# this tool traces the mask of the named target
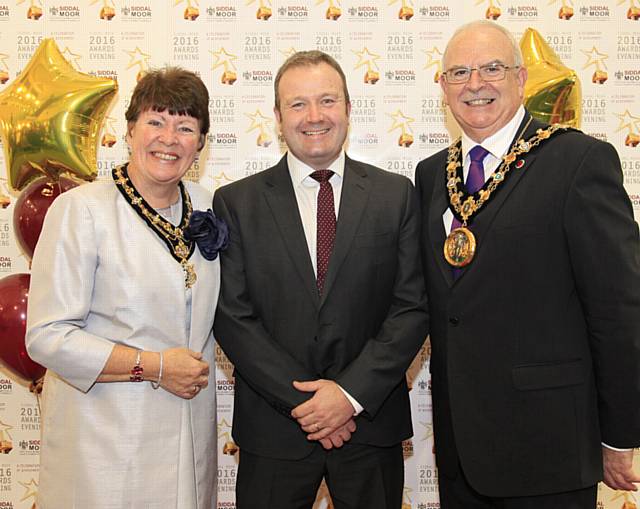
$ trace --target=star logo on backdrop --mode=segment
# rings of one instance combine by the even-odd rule
[[[620,114],[614,113],[614,115],[620,119],[620,123],[615,132],[619,132],[626,128],[629,134],[640,132],[640,117],[637,117],[631,114],[627,108],[624,113]]]
[[[583,67],[584,70],[588,67],[593,66],[598,70],[607,69],[607,65],[603,61],[609,58],[607,54],[601,53],[593,46],[591,50],[582,50],[580,51],[588,57],[587,63]]]
[[[9,430],[13,429],[13,426],[6,424],[1,421],[0,422],[0,437],[5,434],[7,435],[9,439],[12,439],[11,435],[9,432]]]
[[[256,129],[260,129],[265,128],[272,123],[272,119],[263,115],[258,108],[253,114],[249,114],[245,113],[245,115],[251,119],[251,124],[246,132],[250,132]]]
[[[292,46],[291,46],[287,49],[283,50],[279,50],[279,51],[284,57],[286,59],[288,58],[297,52],[297,50]]]
[[[360,51],[351,50],[359,59],[354,68],[354,70],[359,68],[363,66],[367,66],[367,70],[370,71],[374,68],[379,69],[377,62],[381,57],[380,55],[373,53],[366,47],[365,47]]]
[[[20,481],[17,482],[25,488],[25,492],[21,499],[20,498],[20,502],[24,501],[31,497],[35,498],[37,494],[38,483],[34,478],[30,478],[32,479],[27,483]]]
[[[18,482],[25,490],[24,494],[20,500],[21,503],[31,497],[35,498],[38,493],[38,484],[36,480],[32,477],[30,481],[26,482],[18,481]]]
[[[151,55],[144,53],[137,45],[134,50],[130,51],[126,50],[124,51],[130,56],[130,60],[126,68],[127,70],[137,66],[140,72],[147,70],[149,67],[149,60]]]
[[[231,433],[231,426],[227,421],[227,420],[223,418],[217,425],[217,428],[218,438],[222,438],[225,440],[231,440],[230,431]]]
[[[398,109],[395,113],[387,114],[393,119],[393,123],[387,132],[390,132],[397,129],[401,129],[403,134],[409,132],[409,133],[413,132],[410,124],[416,121],[414,118],[404,115],[401,110]]]
[[[440,71],[441,65],[443,55],[438,48],[434,46],[431,50],[421,50],[426,54],[428,59],[423,69],[427,69],[436,65]]]
[[[61,52],[65,59],[71,63],[76,70],[81,71],[81,69],[79,64],[79,60],[82,58],[81,55],[73,53],[68,46],[65,46],[64,50]]]
[[[232,181],[234,180],[229,177],[223,171],[212,177],[212,178],[214,182],[214,190],[216,190],[221,187],[229,183],[234,182]]]
[[[421,441],[425,441],[427,440],[433,436],[433,424],[428,422],[420,422],[419,424],[425,428],[424,432],[424,436],[421,439]]]
[[[236,69],[234,62],[238,58],[236,55],[229,53],[223,46],[217,51],[209,51],[214,56],[215,60],[212,69],[215,69],[223,65],[225,71],[228,71],[232,69]]]

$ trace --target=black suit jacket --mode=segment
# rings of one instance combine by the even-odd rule
[[[411,436],[412,431],[405,371],[426,337],[427,315],[418,239],[419,229],[416,192],[408,179],[347,158],[345,168],[335,243],[322,297],[318,295],[315,277],[285,156],[276,166],[217,190],[214,199],[215,213],[230,224],[231,246],[221,255],[222,285],[214,327],[217,340],[235,367],[235,391],[233,436],[242,449],[268,457],[294,459],[306,456],[318,443],[309,442],[297,422],[290,417],[291,410],[311,396],[293,389],[292,380],[334,379],[365,408],[352,442],[377,445],[393,445]]]
[[[423,259],[431,320],[432,357],[431,362],[436,457],[441,475],[453,475],[458,459],[471,485],[482,494],[500,497],[534,495],[570,490],[595,484],[602,476],[601,441],[616,447],[638,447],[640,438],[640,245],[629,199],[623,187],[620,163],[613,146],[572,130],[553,137],[522,157],[524,166],[517,168],[471,224],[479,245],[474,259],[455,282],[442,253],[445,234],[442,216],[448,204],[445,182],[446,149],[419,163],[415,179],[421,202]],[[529,139],[541,125],[534,121],[523,137]]]

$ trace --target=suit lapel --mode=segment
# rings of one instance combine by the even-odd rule
[[[349,251],[368,200],[371,184],[364,166],[360,165],[346,157],[339,212],[336,234],[333,251],[330,259],[321,303],[325,300]]]
[[[438,168],[434,176],[433,195],[430,204],[428,229],[431,242],[431,247],[434,252],[434,257],[448,285],[453,284],[452,267],[445,261],[443,249],[446,234],[443,221],[443,215],[448,206],[448,194],[446,190],[446,154],[442,164]]]
[[[473,271],[473,267],[478,264],[478,260],[481,256],[483,251],[483,242],[498,212],[511,192],[517,186],[525,172],[532,166],[536,158],[536,150],[518,158],[524,162],[518,169],[516,162],[512,164],[509,177],[496,191],[491,201],[483,207],[471,224],[477,242],[475,258],[468,267],[454,281],[450,266],[444,258],[443,249],[445,234],[441,216],[448,205],[448,196],[446,190],[444,175],[436,175],[436,181],[434,185],[434,194],[430,212],[430,235],[433,240],[432,245],[435,251],[435,258],[450,286],[462,280],[468,272]],[[546,126],[532,117],[527,111],[518,129],[518,135],[531,118],[531,122],[520,138],[527,140],[532,137],[538,129]],[[446,158],[442,163],[442,171],[445,172]],[[515,138],[511,143],[510,148],[516,142]]]
[[[315,276],[294,191],[289,173],[285,155],[276,166],[267,179],[264,195],[277,225],[290,257],[299,274],[303,284],[315,305],[319,304],[319,299]]]
[[[519,159],[511,165],[510,174],[503,184],[496,190],[492,200],[478,214],[472,224],[472,229],[477,241],[477,250],[475,255],[475,259],[461,275],[457,278],[456,282],[462,280],[467,272],[474,270],[472,269],[482,255],[483,249],[483,240],[486,239],[488,232],[494,219],[509,195],[518,184],[525,173],[533,164],[537,152],[533,151],[517,158]],[[518,134],[531,118],[530,123],[520,138],[526,140],[532,137],[538,128],[545,127],[545,125],[532,118],[528,111],[518,129]],[[518,140],[513,139],[510,148]],[[518,167],[518,160],[522,160],[521,166]]]

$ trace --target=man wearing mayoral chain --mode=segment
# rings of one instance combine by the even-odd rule
[[[432,351],[431,363],[435,446],[442,509],[593,509],[596,505],[596,483],[602,479],[613,489],[635,490],[640,477],[632,468],[633,448],[640,446],[640,244],[629,198],[623,188],[621,166],[614,147],[575,130],[540,124],[521,106],[527,74],[517,43],[503,27],[489,21],[477,21],[461,27],[450,39],[443,58],[445,72],[440,80],[445,99],[462,132],[461,140],[417,165],[416,184],[421,200],[423,265],[429,298]]]
[[[419,248],[418,208],[414,188],[408,179],[351,159],[343,152],[351,107],[344,73],[335,59],[317,50],[294,53],[280,68],[275,81],[275,114],[290,151],[274,167],[219,189],[214,196],[214,210],[229,223],[232,233],[229,248],[221,259],[222,273],[221,299],[214,325],[217,339],[236,368],[233,435],[241,449],[236,489],[238,509],[311,508],[324,476],[336,509],[397,509],[401,506],[404,483],[402,441],[412,435],[408,390],[404,372],[426,338],[427,315]]]

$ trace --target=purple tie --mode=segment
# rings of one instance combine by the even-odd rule
[[[322,295],[326,275],[329,261],[334,244],[336,229],[336,218],[335,214],[333,190],[329,180],[334,173],[332,170],[323,169],[310,173],[312,178],[320,183],[320,188],[317,200],[317,286],[319,294]]]
[[[483,161],[489,152],[480,145],[476,145],[469,151],[470,161],[470,166],[465,185],[466,190],[470,194],[475,194],[485,183]],[[451,228],[453,230],[461,226],[463,224],[454,216]],[[463,269],[454,268],[452,269],[454,278],[455,279],[461,274]]]

